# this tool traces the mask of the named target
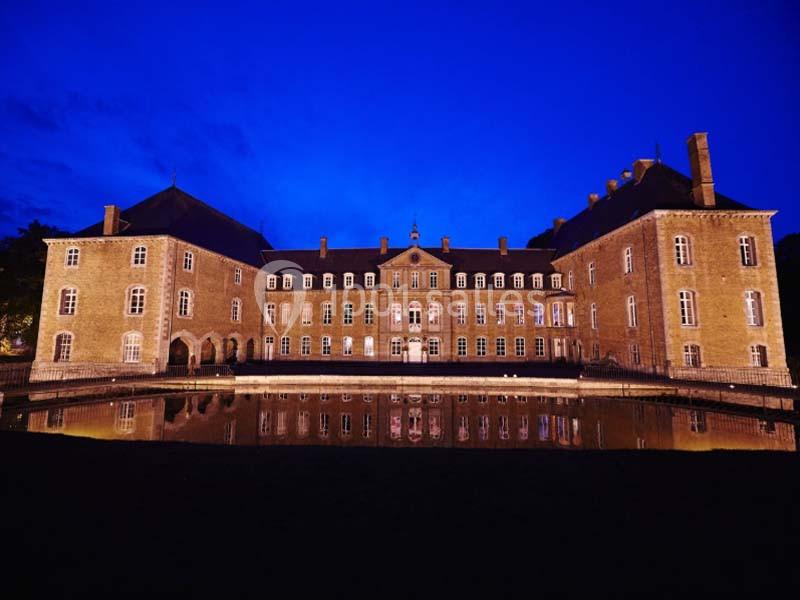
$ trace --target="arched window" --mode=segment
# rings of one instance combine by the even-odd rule
[[[392,303],[390,312],[391,316],[391,326],[396,327],[400,327],[402,324],[402,308],[401,304],[397,303]]]
[[[533,307],[533,315],[534,325],[539,326],[544,326],[544,319],[545,309],[543,303],[534,303],[532,309]]]
[[[142,335],[138,332],[130,332],[125,335],[123,339],[123,362],[128,363],[139,363],[141,360]]]
[[[178,314],[179,317],[191,317],[193,313],[193,295],[190,289],[182,289],[179,291]]]
[[[696,326],[697,324],[696,308],[695,303],[695,295],[693,291],[689,290],[679,290],[679,300],[680,320],[682,326]]]
[[[637,312],[636,301],[635,296],[632,295],[627,297],[627,318],[629,327],[638,327],[638,317]]]
[[[145,303],[145,287],[137,285],[130,288],[129,292],[128,311],[128,315],[140,315],[144,313]]]
[[[484,337],[477,337],[476,340],[476,356],[482,357],[486,356],[487,350],[487,339]]]
[[[568,273],[568,279],[567,277],[568,283],[568,289],[573,291],[574,287],[574,274],[572,270],[571,269]]]
[[[73,315],[75,314],[77,299],[77,289],[72,287],[61,288],[59,300],[59,315]]]
[[[682,266],[686,266],[691,265],[691,250],[690,241],[688,237],[684,235],[678,235],[674,237],[675,260],[677,265]]]
[[[590,286],[594,286],[596,283],[596,269],[594,261],[589,262],[587,269],[588,269],[588,282]]]
[[[54,362],[69,362],[71,358],[71,354],[73,345],[73,335],[68,332],[62,332],[57,335],[55,339],[54,356]]]
[[[67,249],[65,255],[65,267],[79,267],[80,249],[76,247],[71,247]]]
[[[146,246],[137,246],[133,249],[132,258],[132,266],[146,266],[147,250]]]
[[[231,301],[231,321],[236,322],[241,322],[241,299],[236,298]]]

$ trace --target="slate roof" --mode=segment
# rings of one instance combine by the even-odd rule
[[[586,208],[563,224],[556,235],[549,229],[528,241],[528,248],[553,248],[559,257],[654,210],[665,209],[682,210],[755,210],[718,193],[715,194],[717,206],[707,208],[699,207],[693,203],[690,178],[661,163],[657,163],[648,168],[639,184],[632,179],[627,182],[610,196],[607,195],[596,202],[592,209]]]
[[[120,236],[169,235],[245,263],[260,267],[263,263],[260,252],[271,246],[261,234],[235,220],[177,187],[170,187],[120,212]],[[91,237],[102,236],[103,222],[101,221],[76,233],[73,237]]]

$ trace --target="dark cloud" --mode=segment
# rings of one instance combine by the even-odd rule
[[[34,128],[45,131],[54,132],[60,130],[60,125],[50,109],[45,109],[33,106],[32,104],[19,98],[11,97],[7,97],[4,102],[5,111],[11,116],[15,118],[21,123]]]

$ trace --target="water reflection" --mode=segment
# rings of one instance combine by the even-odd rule
[[[751,414],[705,410],[624,398],[587,398],[547,395],[511,395],[491,393],[440,394],[434,393],[307,393],[288,390],[252,393],[203,393],[150,396],[146,398],[96,401],[5,411],[2,428],[121,440],[156,440],[239,445],[321,445],[411,447],[609,449],[669,449],[692,450],[729,449],[796,450],[795,425],[786,422],[762,419]]]

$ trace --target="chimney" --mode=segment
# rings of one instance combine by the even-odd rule
[[[327,244],[328,239],[324,236],[323,235],[320,239],[320,258],[326,258],[328,249]]]
[[[654,164],[654,160],[650,159],[638,159],[633,163],[634,175],[635,180],[637,184],[641,181],[646,171]]]
[[[499,248],[500,254],[504,256],[508,254],[508,248],[507,237],[505,236],[500,236],[498,242],[499,240]]]
[[[384,236],[380,238],[380,254],[383,255],[387,254],[388,250],[388,237]]]
[[[560,217],[553,220],[553,236],[555,236],[566,221],[566,219]]]
[[[118,206],[112,205],[108,205],[104,207],[103,236],[115,235],[119,233],[120,215],[120,210]]]
[[[606,184],[606,191],[608,196],[610,196],[617,190],[618,184],[617,180],[615,179],[609,179]]]
[[[711,168],[709,147],[707,137],[708,133],[700,132],[691,135],[687,141],[692,180],[692,192],[694,204],[700,207],[715,207],[715,200],[714,185]]]
[[[448,236],[445,236],[441,238],[441,248],[443,253],[449,253],[450,249],[450,240]]]
[[[600,199],[599,194],[595,193],[590,193],[588,196],[588,206],[591,211],[593,207],[599,200]]]

